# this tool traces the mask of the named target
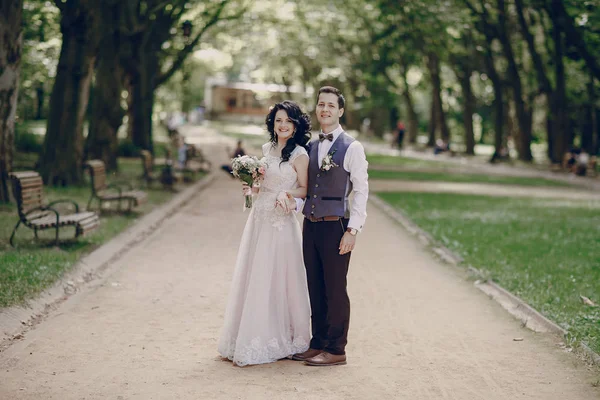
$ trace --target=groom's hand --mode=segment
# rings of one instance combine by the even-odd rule
[[[356,236],[352,235],[348,232],[345,232],[341,240],[339,247],[340,252],[338,254],[343,255],[350,252],[354,249],[356,240]]]

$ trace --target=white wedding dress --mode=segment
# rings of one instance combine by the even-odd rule
[[[258,194],[255,198],[242,236],[218,350],[220,354],[240,366],[267,363],[307,350],[310,342],[310,308],[305,269],[303,261],[301,229],[294,213],[285,214],[280,207],[275,208],[276,197],[279,191],[297,188],[297,175],[291,164],[296,157],[307,154],[306,150],[299,146],[292,152],[289,162],[280,163],[281,159],[270,154],[272,144],[268,143],[262,146],[267,168]]]

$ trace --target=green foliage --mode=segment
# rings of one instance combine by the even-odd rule
[[[17,152],[34,153],[38,153],[42,150],[43,138],[40,136],[30,132],[19,132],[15,137],[15,149]]]
[[[600,270],[597,265],[600,258],[600,202],[594,201],[502,198],[448,194],[396,193],[381,193],[382,198],[407,213],[410,218],[446,246],[462,256],[467,264],[489,273],[492,279],[519,297],[567,330],[577,340],[585,341],[595,352],[600,352],[600,307],[591,307],[583,304],[579,296],[583,295],[600,304]]]
[[[119,157],[139,157],[142,149],[136,146],[129,138],[119,140],[118,147],[118,151],[117,153]]]
[[[118,145],[118,157],[129,158],[133,158],[140,157],[140,152],[142,149],[134,144],[131,139],[125,138],[119,140]],[[154,149],[154,154],[158,157],[165,157],[168,147],[168,143],[160,142],[155,141],[153,145]]]
[[[18,115],[23,120],[33,119],[37,116],[38,102],[38,96],[42,94],[43,98],[41,117],[45,117],[50,92],[53,84],[62,41],[60,30],[60,12],[53,2],[36,0],[25,0],[23,7],[23,20],[24,24],[23,41],[23,51],[20,76],[20,88],[18,100]]]

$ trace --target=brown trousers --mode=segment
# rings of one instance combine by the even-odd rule
[[[345,354],[350,314],[350,303],[347,291],[347,276],[351,253],[339,255],[339,244],[348,224],[348,220],[312,222],[304,218],[303,229],[303,250],[311,307],[312,339],[309,348],[327,351],[332,354],[341,355]]]

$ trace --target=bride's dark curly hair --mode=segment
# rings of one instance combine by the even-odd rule
[[[280,110],[284,110],[294,126],[294,131],[293,136],[288,139],[286,144],[281,153],[282,162],[289,161],[292,152],[298,144],[308,150],[307,145],[311,136],[311,121],[309,115],[305,113],[303,113],[299,105],[292,101],[287,100],[275,104],[267,115],[265,120],[268,131],[270,135],[270,140],[273,144],[277,143],[277,136],[274,131],[275,115]]]

